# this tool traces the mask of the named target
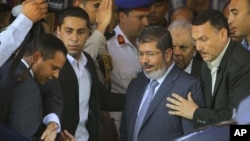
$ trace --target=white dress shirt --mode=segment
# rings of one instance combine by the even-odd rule
[[[229,40],[226,46],[219,55],[214,61],[210,62],[207,63],[208,67],[211,71],[212,83],[212,96],[214,92],[214,88],[216,80],[218,68],[222,59],[229,44],[230,40]]]
[[[79,59],[77,60],[68,54],[67,57],[74,70],[78,80],[79,94],[79,122],[75,133],[75,137],[76,141],[88,141],[89,137],[89,135],[86,125],[88,118],[89,106],[89,102],[91,87],[91,77],[86,67],[87,61],[88,61],[84,54],[82,52],[81,55]]]

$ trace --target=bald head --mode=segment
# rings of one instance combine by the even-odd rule
[[[185,20],[190,22],[191,24],[192,22],[192,21],[195,15],[193,10],[188,7],[184,6],[183,7],[179,7],[175,9],[170,13],[169,17],[170,23],[171,23],[176,20]]]

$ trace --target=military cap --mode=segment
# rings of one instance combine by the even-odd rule
[[[118,8],[125,9],[137,9],[148,8],[152,5],[150,4],[153,4],[154,0],[115,0],[115,4],[116,4]]]

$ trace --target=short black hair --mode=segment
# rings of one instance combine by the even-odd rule
[[[157,43],[157,48],[164,52],[168,49],[171,48],[171,49],[173,48],[172,39],[170,32],[164,27],[160,26],[149,26],[144,29],[144,30],[139,33],[138,38],[139,43],[143,44],[144,43],[148,43],[154,41],[158,42]]]
[[[213,27],[219,31],[220,30],[223,28],[225,28],[227,31],[228,37],[230,33],[229,26],[229,25],[225,16],[224,15],[224,14],[217,10],[213,9],[209,9],[207,10],[206,10],[197,15],[194,20],[192,24],[196,26],[202,25],[206,23],[207,22],[209,22],[211,25]]]
[[[75,17],[80,18],[84,20],[86,20],[87,26],[89,29],[90,27],[90,22],[88,13],[86,11],[79,7],[73,7],[75,6],[71,7],[65,9],[60,12],[58,20],[58,24],[60,27],[63,23],[65,18],[68,17]]]
[[[44,60],[53,59],[55,55],[55,53],[59,51],[63,53],[66,57],[67,53],[67,50],[64,44],[60,39],[53,35],[48,33],[43,33],[39,34],[38,38],[33,40],[32,41],[28,43],[27,47],[25,49],[25,56],[29,56],[33,54],[35,50],[41,52],[43,59]]]
[[[0,23],[4,22],[6,18],[8,13],[10,13],[11,16],[11,8],[8,4],[4,3],[0,3]]]

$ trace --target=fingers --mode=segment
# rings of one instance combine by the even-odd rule
[[[180,116],[180,112],[176,111],[169,111],[168,114],[173,115]]]
[[[175,105],[179,105],[180,102],[176,99],[169,97],[168,96],[167,101],[168,101],[173,104]]]
[[[188,100],[190,101],[194,101],[192,97],[192,96],[190,91],[188,94]]]
[[[62,140],[66,138],[66,137],[62,131],[60,134],[61,135],[60,138]]]
[[[179,101],[185,101],[186,99],[175,93],[174,93],[171,95]]]
[[[44,0],[37,0],[33,1],[29,0],[27,0],[23,2],[22,7],[22,13],[26,16],[33,22],[35,22],[41,19],[46,17],[48,10],[48,5],[46,1]]]
[[[107,9],[111,9],[112,7],[112,0],[102,0],[101,5],[100,3],[99,9],[104,9],[102,8]]]
[[[43,140],[44,140],[47,134],[45,133],[43,133],[40,139]]]
[[[61,140],[66,141],[66,140],[75,141],[75,139],[73,135],[71,134],[66,130],[65,129],[62,133],[61,131],[61,138],[60,136]]]
[[[167,103],[166,106],[167,107],[174,110],[178,110],[180,108],[178,106],[173,104]]]

